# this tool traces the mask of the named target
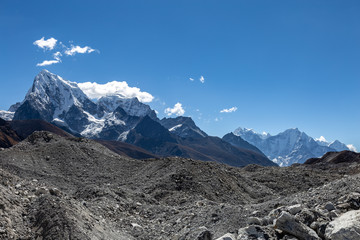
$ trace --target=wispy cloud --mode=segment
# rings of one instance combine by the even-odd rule
[[[201,83],[204,83],[205,81],[205,79],[202,75],[199,80],[200,80]]]
[[[191,81],[195,81],[193,80],[195,79],[190,77],[189,80]]]
[[[105,84],[99,84],[95,82],[78,83],[78,85],[81,89],[89,98],[94,99],[98,99],[105,96],[120,95],[125,98],[132,98],[136,97],[141,102],[149,102],[153,101],[154,97],[150,93],[141,91],[140,88],[135,87],[131,87],[124,81],[120,82],[116,81],[112,81]]]
[[[60,57],[62,56],[61,52],[57,52],[53,54],[54,59],[60,62],[61,62],[61,58]]]
[[[225,109],[221,110],[220,113],[231,113],[237,111],[237,107],[231,107],[233,108]]]
[[[45,39],[43,36],[41,39],[37,40],[34,42],[32,43],[35,45],[43,49],[48,50],[53,50],[57,42],[58,41],[54,38],[50,38],[46,40]]]
[[[88,46],[83,47],[77,46],[72,45],[70,49],[69,47],[64,53],[67,55],[72,56],[76,54],[77,53],[83,54],[88,53],[94,52],[95,50]]]
[[[35,66],[45,66],[53,64],[62,62],[61,57],[64,55],[69,56],[73,56],[76,54],[80,54],[91,53],[96,51],[99,52],[99,51],[92,48],[88,46],[82,47],[78,45],[72,45],[71,43],[71,47],[68,47],[60,41],[58,45],[58,40],[54,38],[45,39],[43,36],[42,38],[33,42],[33,44],[43,49],[51,51],[54,50],[54,49],[57,44],[56,50],[57,48],[58,52],[53,53],[53,60],[46,60],[41,63],[39,63]]]
[[[46,60],[41,63],[39,63],[35,66],[46,66],[58,63],[61,61],[58,60]]]
[[[169,116],[173,115],[174,114],[178,116],[180,116],[184,115],[185,111],[182,106],[182,104],[178,102],[178,103],[175,104],[173,108],[166,108],[164,112]]]

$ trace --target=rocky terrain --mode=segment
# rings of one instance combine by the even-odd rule
[[[95,141],[77,137],[63,137],[47,132],[36,132],[11,148],[0,150],[0,239],[203,239],[353,239],[359,233],[358,222],[352,219],[359,219],[360,195],[360,167],[358,159],[353,160],[349,153],[348,161],[329,163],[319,162],[282,168],[251,165],[241,168],[234,167],[214,162],[206,162],[177,157],[137,160],[116,154]]]

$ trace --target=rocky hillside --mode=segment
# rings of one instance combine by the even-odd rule
[[[35,132],[22,142],[0,152],[0,210],[3,216],[0,220],[0,239],[180,239],[216,239],[227,234],[229,239],[270,239],[337,239],[338,229],[347,234],[355,226],[348,224],[351,229],[346,229],[338,223],[358,216],[356,211],[360,206],[359,190],[360,186],[359,167],[358,163],[296,165],[283,168],[252,165],[242,168],[237,168],[213,162],[195,161],[178,157],[144,160],[136,160],[118,155],[93,140],[72,137],[64,138],[48,132]]]
[[[14,145],[23,139],[10,125],[8,122],[3,119],[0,118],[0,148],[6,148],[10,147]]]

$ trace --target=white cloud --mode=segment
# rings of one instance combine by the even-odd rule
[[[173,108],[166,108],[164,112],[169,116],[173,115],[174,114],[178,116],[180,116],[184,115],[185,111],[182,107],[182,104],[178,102],[178,103],[175,104]]]
[[[127,82],[123,81],[124,82],[113,81],[105,84],[99,84],[95,82],[78,83],[78,85],[81,89],[89,98],[94,99],[98,99],[104,96],[115,95],[120,95],[126,98],[132,98],[137,97],[140,102],[150,102],[155,98],[149,93],[140,91],[140,88],[128,86]]]
[[[200,80],[201,83],[204,83],[205,81],[205,79],[202,75],[199,80]]]
[[[195,81],[193,80],[195,79],[190,77],[189,80],[191,81]]]
[[[347,147],[352,151],[357,152],[357,150],[355,146],[351,144],[347,145]]]
[[[43,36],[41,39],[37,40],[32,44],[36,45],[41,48],[47,50],[52,50],[55,46],[57,42],[58,41],[54,38],[50,38],[46,40],[45,40]]]
[[[88,46],[83,47],[77,46],[72,45],[70,49],[69,47],[65,52],[66,55],[72,56],[76,54],[77,53],[81,53],[81,54],[94,52],[95,50]]]
[[[57,52],[53,54],[54,59],[60,62],[61,62],[60,56],[61,57],[62,56],[61,52]]]
[[[237,109],[237,107],[231,107],[233,108],[225,109],[221,110],[220,113],[228,113],[235,112]]]
[[[46,60],[41,63],[39,63],[35,66],[46,66],[58,63],[61,61],[58,60]]]
[[[216,122],[220,121],[219,120],[216,116],[215,121]]]

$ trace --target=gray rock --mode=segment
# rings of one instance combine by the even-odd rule
[[[308,226],[312,225],[310,224],[317,220],[317,214],[316,214],[312,211],[306,208],[302,210],[302,211],[295,215],[295,219],[299,222],[301,222],[307,225]]]
[[[338,217],[338,215],[335,211],[331,211],[330,213],[329,211],[328,217],[332,220],[333,220]]]
[[[355,239],[360,239],[360,210],[354,210],[346,213],[345,213],[333,221],[328,224],[325,231],[325,238],[329,240],[334,240]]]
[[[301,204],[298,204],[294,205],[287,207],[287,209],[289,212],[290,213],[293,215],[298,214],[296,213],[302,212],[300,211],[304,208],[303,207]]]
[[[242,240],[255,239],[262,240],[269,239],[269,235],[266,233],[264,229],[259,226],[255,225],[252,225],[247,227],[239,229],[238,234],[237,240]]]
[[[256,217],[249,217],[247,221],[248,225],[262,225],[262,223],[261,219],[260,219]]]
[[[274,227],[283,231],[300,239],[309,240],[315,240],[320,239],[316,232],[304,224],[296,221],[294,217],[290,214],[286,212],[282,212],[279,218],[275,220],[275,225]]]
[[[236,238],[235,234],[229,233],[226,234],[221,237],[216,239],[217,240],[236,240]]]
[[[325,204],[324,208],[329,211],[335,210],[335,207],[333,203],[329,202]]]
[[[203,228],[203,229],[198,235],[196,239],[199,240],[212,240],[213,238],[213,236],[211,232],[205,228]]]

